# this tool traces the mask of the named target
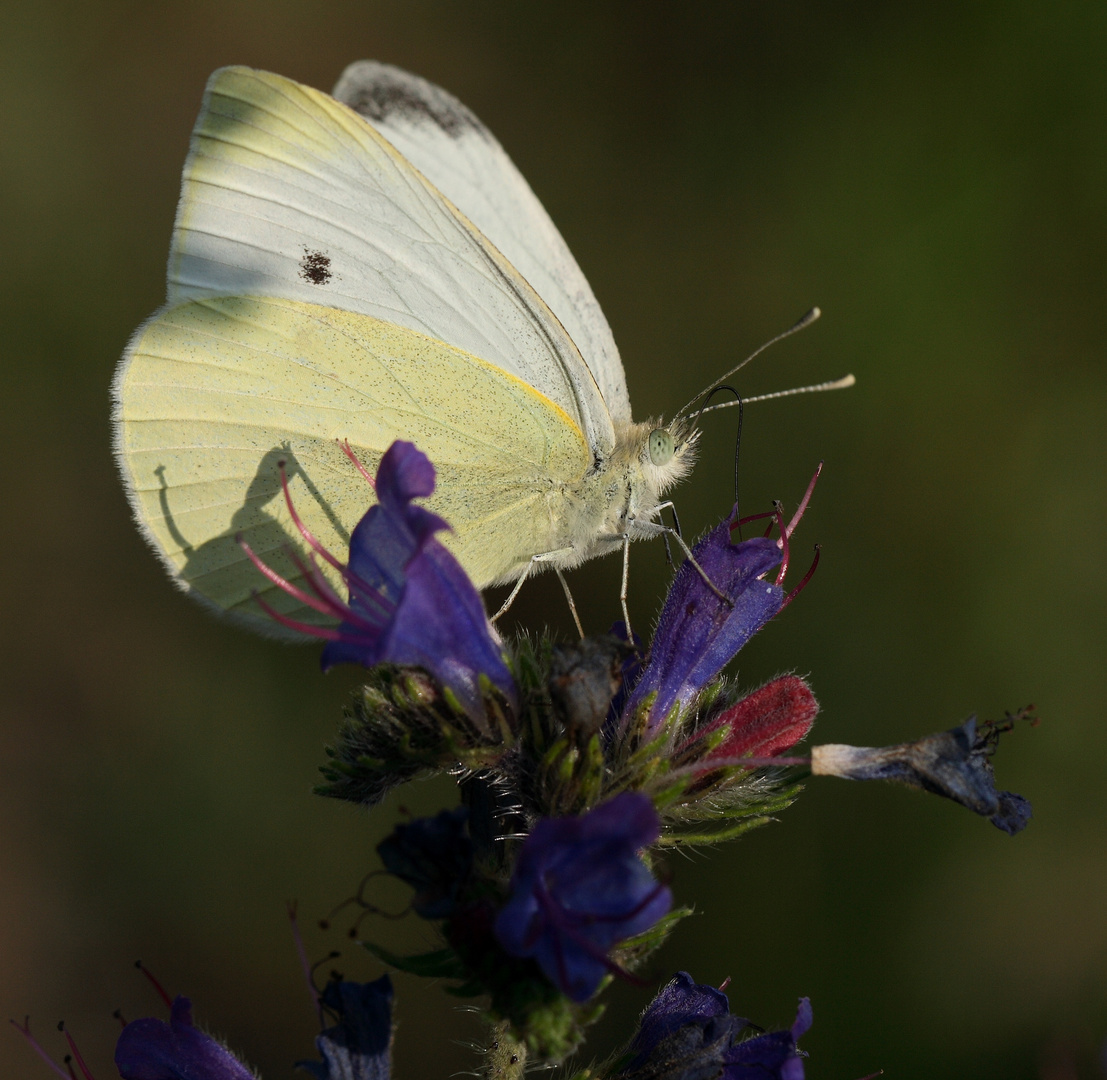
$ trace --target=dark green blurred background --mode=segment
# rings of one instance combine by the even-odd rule
[[[317,651],[252,640],[177,595],[132,526],[109,453],[108,384],[127,335],[162,301],[165,258],[187,140],[208,72],[230,62],[264,67],[327,89],[348,61],[369,56],[403,65],[454,91],[497,133],[559,225],[603,303],[623,353],[636,416],[667,411],[816,302],[823,322],[753,364],[739,385],[748,394],[856,372],[852,392],[749,407],[742,453],[746,510],[797,499],[817,459],[827,470],[800,539],[823,543],[823,563],[809,591],[741,654],[741,679],[752,685],[784,669],[809,673],[823,704],[819,740],[888,743],[1035,702],[1045,722],[1008,738],[997,759],[1000,782],[1034,800],[1034,822],[1015,840],[954,805],[895,789],[816,781],[780,822],[734,845],[673,863],[677,896],[699,907],[654,965],[658,979],[681,966],[713,984],[730,975],[734,1009],[767,1025],[789,1022],[800,993],[814,1000],[808,1077],[1048,1077],[1092,1076],[1107,1026],[1107,821],[1104,816],[1107,391],[1103,319],[1107,260],[1107,5],[1088,3],[534,3],[78,2],[9,0],[0,16],[0,350],[4,528],[0,836],[0,1016],[23,1016],[56,1048],[55,1020],[64,1016],[100,1078],[109,1076],[116,1006],[129,1018],[160,1008],[130,963],[139,956],[271,1080],[309,1052],[315,1024],[285,924],[284,900],[299,897],[312,955],[343,947],[342,971],[366,978],[380,969],[311,923],[374,865],[373,848],[400,810],[427,811],[453,797],[447,785],[411,786],[370,818],[308,795],[316,766],[358,672],[317,673]],[[481,1026],[442,991],[398,978],[397,1077],[438,1079],[472,1066]],[[729,505],[734,415],[710,425],[698,473],[676,496],[686,530],[698,531]],[[614,559],[572,576],[590,629],[618,616]],[[632,613],[646,626],[667,581],[661,546],[639,545],[632,566]],[[592,1046],[604,1052],[626,1033],[647,992],[619,985]],[[568,627],[556,581],[540,579],[515,608],[521,622]],[[35,1080],[45,1072],[14,1033],[0,1038],[0,1075]],[[427,929],[411,921],[369,927],[396,947],[426,945]]]

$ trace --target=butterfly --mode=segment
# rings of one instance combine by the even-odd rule
[[[169,256],[167,303],[134,332],[114,383],[115,450],[137,524],[179,585],[208,605],[257,623],[266,621],[253,600],[258,593],[284,614],[312,623],[319,616],[259,576],[240,541],[291,582],[303,575],[293,553],[301,537],[282,492],[282,472],[296,512],[321,545],[340,552],[374,496],[347,456],[344,443],[370,471],[394,439],[413,441],[434,462],[439,485],[427,504],[453,527],[443,538],[478,587],[521,580],[541,564],[563,570],[659,531],[663,495],[692,468],[695,425],[633,422],[620,353],[590,286],[537,197],[487,128],[459,100],[424,79],[382,63],[363,61],[346,68],[331,96],[278,75],[241,67],[220,68],[209,79],[186,161]]]

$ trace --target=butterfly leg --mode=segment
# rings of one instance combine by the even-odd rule
[[[623,615],[627,641],[633,644],[634,640],[629,614],[628,605],[629,561],[630,537],[628,533],[623,533],[621,537],[623,546],[623,559],[620,598],[620,602]]]
[[[690,548],[677,529],[654,522],[635,520],[637,528],[646,532],[646,536],[672,536],[683,551],[688,561],[712,592],[729,607],[733,607],[733,602],[718,588],[695,558]]]
[[[531,572],[536,564],[554,559],[572,553],[573,548],[566,548],[553,551],[536,554],[531,557],[525,570],[521,573],[508,597],[497,612],[490,618],[490,622],[494,624],[509,610],[521,589],[524,582]],[[579,630],[580,625],[572,599],[569,597],[570,606]],[[562,578],[562,583],[568,597],[568,590]]]
[[[575,603],[568,585],[566,578],[560,568],[554,568],[567,600],[577,631],[582,641],[585,636]]]
[[[672,501],[666,501],[655,506],[651,512],[660,515],[664,509],[669,509],[672,513],[675,531],[678,536],[682,534],[680,524],[675,505]],[[667,566],[672,567],[674,565],[671,553],[668,534],[663,534]]]

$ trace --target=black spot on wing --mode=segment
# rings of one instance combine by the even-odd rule
[[[326,285],[333,276],[330,257],[321,251],[313,251],[305,248],[303,256],[300,262],[300,277],[314,285]]]
[[[477,117],[457,99],[432,83],[391,66],[369,62],[356,65],[357,71],[348,73],[335,89],[338,98],[370,121],[386,127],[390,124],[416,126],[431,122],[450,137],[457,139],[470,132],[486,135],[486,130]]]

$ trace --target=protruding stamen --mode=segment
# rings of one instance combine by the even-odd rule
[[[64,1080],[68,1080],[72,1074],[64,1072],[31,1034],[29,1026],[29,1015],[21,1025],[13,1019],[9,1021],[25,1039],[31,1047],[47,1065],[47,1066]]]
[[[298,588],[262,561],[239,533],[236,537],[236,541],[259,572],[277,587],[303,604],[323,614],[334,617],[336,614],[330,605]],[[266,608],[268,614],[273,614],[270,609]]]
[[[344,637],[337,628],[322,627],[296,620],[279,612],[269,604],[256,592],[256,591],[252,594],[255,601],[269,617],[287,628],[297,632],[327,640],[339,640]]]
[[[65,1027],[63,1021],[59,1021],[58,1028],[63,1033],[68,1045],[85,1080],[95,1080],[91,1072],[79,1051],[73,1038],[69,1032]]]
[[[789,537],[802,518],[806,510],[823,467],[824,462],[820,461],[801,501],[797,510],[787,528],[786,532]]]
[[[172,1000],[167,992],[156,978],[144,965],[140,960],[135,960],[135,967],[142,972],[152,985],[167,1007],[172,1007]]]
[[[352,449],[347,438],[339,443],[340,447],[357,469],[373,490],[376,491],[376,483],[374,478],[366,469]]]
[[[307,544],[332,566],[341,572],[345,569],[336,557],[331,554],[305,525],[295,509],[290,493],[284,461],[280,461],[278,465],[280,473],[281,484],[289,514],[294,524]]]
[[[821,545],[816,544],[814,548],[815,554],[811,565],[804,577],[799,583],[787,596],[783,602],[780,610],[782,610],[804,589],[811,579],[816,569],[820,559]]]
[[[119,1009],[113,1010],[112,1017],[120,1021],[122,1027],[126,1028],[127,1023],[120,1007]]]
[[[777,501],[775,513],[781,536],[777,543],[781,550],[782,556],[775,583],[778,587],[782,584],[787,572],[790,557],[789,532],[784,528],[783,506]]]

